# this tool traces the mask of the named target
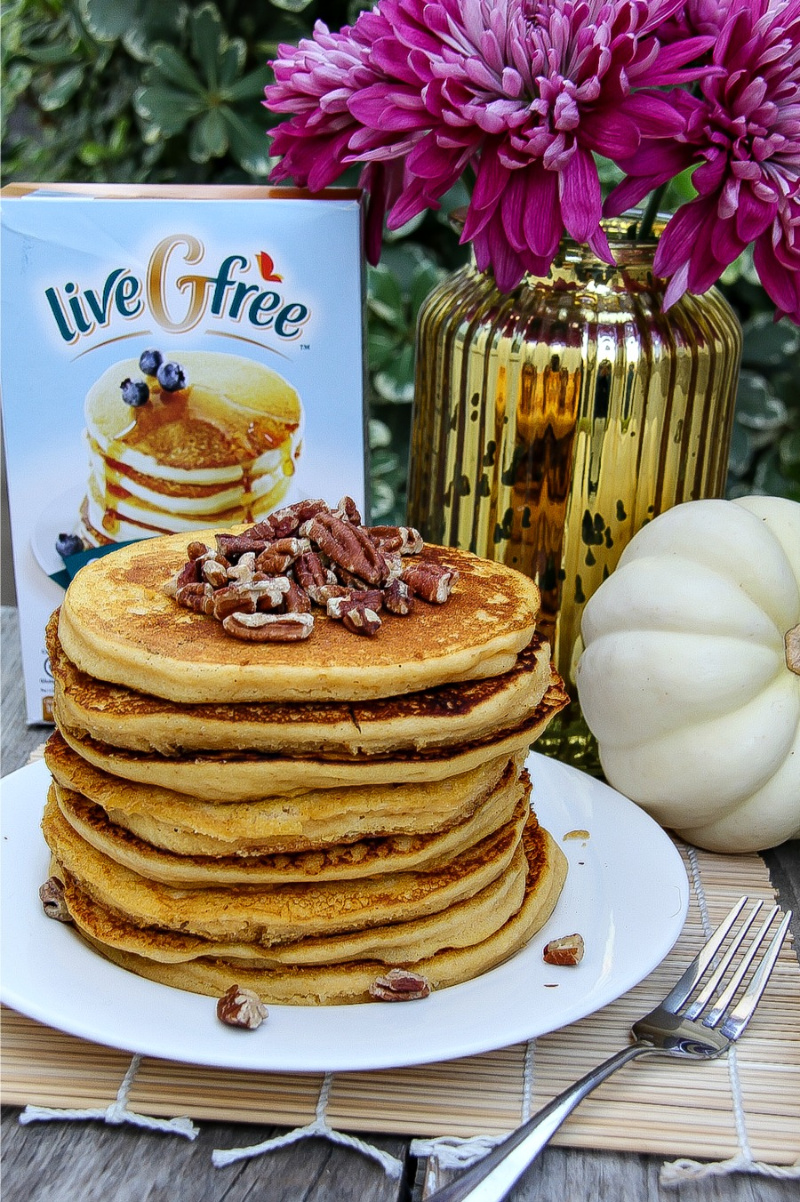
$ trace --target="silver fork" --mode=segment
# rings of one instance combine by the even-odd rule
[[[725,941],[748,901],[746,895],[737,902],[660,1005],[632,1026],[634,1041],[595,1068],[539,1111],[481,1160],[448,1185],[429,1196],[427,1202],[500,1202],[580,1101],[621,1066],[642,1055],[658,1055],[705,1061],[722,1055],[744,1031],[767,984],[790,924],[791,912],[785,914],[745,985],[745,980],[780,907],[774,905],[745,948],[743,944],[763,904],[758,900],[724,947]]]

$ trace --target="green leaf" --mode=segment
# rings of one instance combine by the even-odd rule
[[[221,50],[217,61],[218,85],[221,91],[227,96],[227,88],[234,83],[243,68],[246,58],[246,48],[244,42],[238,38],[230,41]]]
[[[206,162],[213,158],[221,157],[228,150],[228,138],[226,124],[219,110],[213,109],[203,115],[193,126],[190,134],[189,145],[189,155],[196,162]]]
[[[205,88],[188,62],[173,46],[163,43],[158,43],[151,48],[150,59],[153,68],[165,81],[168,86],[179,88],[199,96],[205,96]]]
[[[200,65],[208,85],[212,90],[216,90],[219,84],[218,73],[218,61],[225,39],[221,18],[216,6],[210,3],[204,3],[190,16],[190,34],[193,55]]]
[[[80,66],[75,66],[59,74],[45,90],[39,93],[39,103],[44,112],[54,111],[64,106],[78,90],[82,85],[84,78],[84,69]]]
[[[269,155],[269,143],[264,129],[255,123],[244,119],[233,109],[224,104],[219,110],[226,122],[231,150],[236,161],[247,171],[256,176],[267,177],[276,160]]]
[[[734,422],[729,453],[728,469],[731,474],[737,477],[743,477],[750,469],[755,451],[749,431],[738,422]]]
[[[783,474],[794,481],[800,483],[800,429],[785,434],[778,444],[779,462]]]
[[[777,450],[772,450],[762,458],[757,467],[754,478],[755,489],[758,493],[770,496],[784,496],[794,500],[800,500],[800,484],[787,478],[782,472]]]
[[[407,327],[402,291],[399,281],[390,269],[382,263],[368,270],[368,311],[395,330],[404,331]]]
[[[743,325],[744,340],[742,362],[748,366],[769,367],[778,367],[790,356],[797,354],[800,349],[800,330],[786,319],[778,322],[774,321],[771,313],[759,313]]]
[[[431,261],[422,265],[413,278],[410,296],[411,314],[413,322],[416,323],[416,318],[420,307],[430,294],[442,281],[445,277],[446,273]]]
[[[392,439],[391,431],[386,423],[376,418],[370,418],[368,423],[369,439],[369,445],[372,450],[388,447],[391,443]]]
[[[312,4],[314,0],[270,0],[272,6],[287,12],[296,14],[302,12]]]
[[[155,85],[147,85],[136,90],[133,100],[136,112],[147,124],[150,128],[147,132],[150,141],[153,136],[169,137],[182,131],[189,120],[199,115],[204,107],[201,101],[189,98],[186,93]]]
[[[398,349],[398,340],[397,335],[389,332],[383,327],[376,327],[371,323],[368,332],[368,362],[372,371],[380,370],[392,361]]]
[[[131,24],[136,22],[141,13],[141,1],[122,3],[118,0],[79,0],[79,9],[81,17],[91,35],[99,40],[116,40],[121,38]]]
[[[382,399],[396,403],[409,403],[413,400],[414,388],[414,348],[410,346],[403,346],[392,363],[385,369],[375,373],[374,384],[377,392]]]
[[[223,94],[225,100],[230,102],[253,99],[263,99],[264,88],[270,81],[272,73],[268,67],[264,66],[256,69],[248,73],[235,82],[225,87]]]
[[[788,413],[785,404],[773,391],[767,379],[761,375],[744,369],[740,374],[735,413],[736,421],[755,434],[769,434],[782,428],[786,424]]]

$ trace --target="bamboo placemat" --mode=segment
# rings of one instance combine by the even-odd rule
[[[330,1126],[353,1132],[387,1132],[420,1136],[495,1136],[507,1132],[573,1080],[627,1042],[631,1024],[661,998],[704,941],[704,917],[713,927],[742,893],[773,903],[774,895],[764,863],[758,856],[724,857],[680,847],[694,885],[686,927],[669,956],[645,981],[614,1003],[563,1030],[495,1052],[439,1064],[376,1072],[334,1074],[325,1114]],[[800,1157],[800,966],[792,948],[786,945],[754,1019],[731,1057],[703,1064],[643,1060],[615,1075],[580,1105],[552,1142],[575,1147],[719,1159],[731,1156],[739,1149],[734,1100],[739,1089],[748,1139],[754,1158],[778,1165],[790,1165]],[[322,1074],[275,1074],[210,1069],[144,1058],[129,1095],[130,1107],[140,1113],[294,1126],[313,1120],[323,1081]],[[2,1099],[4,1103],[67,1107],[104,1106],[113,1101],[131,1056],[65,1035],[7,1009],[2,1013]]]

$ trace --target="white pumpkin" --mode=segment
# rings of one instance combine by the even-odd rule
[[[641,529],[624,550],[617,567],[585,605],[582,627],[584,649],[577,667],[577,688],[582,712],[598,743],[602,767],[610,784],[646,809],[658,822],[697,846],[721,852],[754,852],[800,835],[800,504],[782,498],[750,497],[735,501],[699,500],[675,506]]]

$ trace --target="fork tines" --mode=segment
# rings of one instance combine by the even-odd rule
[[[706,1027],[718,1027],[730,1039],[737,1039],[747,1025],[764,990],[789,928],[791,911],[785,913],[734,1007],[733,1001],[742,986],[780,908],[776,905],[771,908],[747,946],[742,947],[763,905],[762,901],[756,901],[737,929],[733,931],[727,947],[722,950],[726,940],[749,899],[744,895],[731,909],[660,1006],[674,1014],[680,1010],[684,1017],[701,1021]],[[709,969],[712,974],[704,980]],[[689,1005],[683,1008],[690,997]]]

